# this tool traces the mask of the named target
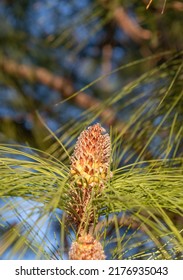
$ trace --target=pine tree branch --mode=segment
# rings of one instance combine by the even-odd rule
[[[71,81],[63,77],[54,74],[46,69],[42,67],[35,67],[23,64],[20,64],[12,60],[5,57],[0,57],[0,67],[5,73],[9,75],[20,79],[24,79],[31,83],[39,82],[59,92],[64,100],[65,99],[72,97],[72,101],[78,106],[83,109],[88,109],[92,107],[99,108],[104,107],[101,101],[93,97],[88,95],[84,92],[79,92],[73,96],[72,95],[76,92],[73,85]],[[105,107],[98,116],[101,117],[104,123],[108,126],[112,125],[116,127],[117,131],[120,133],[127,125],[117,118],[115,110],[109,107]],[[146,142],[146,138],[143,138],[138,148],[134,148],[137,153],[143,148]],[[128,128],[123,136],[123,140],[128,140],[130,136],[133,132]],[[152,158],[151,152],[147,152],[144,156],[144,159],[148,160],[148,159]]]
[[[114,11],[114,18],[120,28],[134,41],[138,43],[139,43],[143,40],[149,40],[151,37],[151,33],[150,31],[143,28],[129,16],[126,12],[123,7],[117,7]]]
[[[150,39],[152,35],[151,31],[146,29],[142,28],[137,21],[136,21],[131,17],[128,14],[125,10],[121,5],[119,7],[118,1],[116,2],[111,1],[107,0],[100,0],[100,4],[111,13],[112,13],[112,18],[122,30],[125,34],[126,34],[134,41],[139,44],[141,44],[142,41]]]
[[[0,68],[6,73],[14,77],[21,78],[26,80],[31,83],[39,82],[59,92],[64,100],[72,96],[76,92],[73,86],[71,81],[68,79],[54,74],[42,67],[35,67],[23,64],[20,64],[10,59],[4,57],[0,59]],[[75,103],[77,105],[81,108],[86,109],[93,107],[99,107],[103,104],[99,100],[95,98],[90,96],[83,92],[78,92],[72,99]],[[115,112],[110,108],[106,108],[101,112],[101,116],[105,121],[107,125],[113,124],[115,120]]]

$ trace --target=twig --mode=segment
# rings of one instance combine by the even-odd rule
[[[5,58],[0,58],[0,67],[4,72],[16,77],[25,79],[30,82],[33,83],[39,82],[61,93],[63,99],[67,99],[73,95],[75,91],[71,81],[66,78],[53,74],[49,71],[42,67],[36,67],[30,66],[23,64],[19,64],[11,59]],[[75,103],[75,104],[84,109],[87,109],[93,107],[100,107],[102,103],[97,99],[88,95],[83,92],[78,92],[72,99]],[[107,125],[113,124],[115,120],[115,112],[111,108],[107,108],[102,111],[100,115],[104,120]]]
[[[102,119],[105,124],[109,126],[111,125],[115,126],[117,131],[120,133],[127,125],[117,118],[115,110],[109,107],[104,106],[101,101],[95,98],[90,96],[83,92],[80,92],[76,95],[72,96],[75,91],[73,86],[71,82],[67,79],[63,77],[53,74],[49,71],[42,67],[35,67],[22,64],[18,64],[18,63],[10,59],[3,57],[5,58],[0,58],[0,68],[6,73],[13,76],[13,77],[22,78],[32,83],[40,82],[45,85],[58,91],[61,95],[63,99],[67,99],[67,98],[71,97],[75,104],[81,108],[86,109],[93,107],[97,108],[104,108],[99,115]],[[137,153],[144,147],[144,143],[146,143],[146,139],[144,137],[139,144],[138,148],[133,147]],[[130,136],[133,132],[128,128],[122,138],[128,140]],[[147,152],[144,156],[144,159],[148,160],[148,159],[152,158],[151,152]]]
[[[123,30],[123,32],[127,34],[132,40],[139,44],[144,40],[148,40],[150,39],[152,34],[151,31],[148,30],[141,27],[137,21],[136,21],[131,17],[128,14],[122,6],[120,6],[114,2],[107,0],[100,0],[101,5],[110,12],[111,15],[112,13],[112,19],[114,19],[119,27]]]
[[[114,19],[115,19],[117,23],[130,38],[136,42],[139,43],[143,40],[149,40],[151,37],[151,32],[148,30],[144,29],[136,22],[131,18],[129,16],[125,11],[123,7],[117,7],[114,11]]]

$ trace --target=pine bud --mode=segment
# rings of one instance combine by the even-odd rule
[[[77,232],[83,230],[88,233],[88,228],[98,220],[97,213],[97,209],[93,207],[92,200],[100,194],[102,189],[106,186],[108,178],[110,177],[110,154],[111,148],[109,135],[104,131],[106,130],[99,125],[101,124],[96,124],[89,127],[81,133],[78,139],[75,147],[74,152],[71,158],[70,183],[69,198],[67,210],[71,224],[75,226]]]
[[[74,152],[71,158],[71,174],[77,181],[78,185],[83,186],[83,182],[85,181],[84,186],[88,185],[93,186],[97,185],[100,187],[104,187],[105,183],[109,174],[110,154],[111,150],[110,139],[109,134],[105,133],[105,129],[100,126],[100,124],[95,124],[95,125],[88,127],[88,129],[83,131],[80,135],[76,144]]]
[[[81,236],[80,236],[77,241],[73,242],[69,252],[69,259],[72,260],[105,260],[105,256],[101,243],[95,239],[94,238],[94,237],[89,234]]]

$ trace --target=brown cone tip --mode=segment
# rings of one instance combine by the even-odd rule
[[[107,179],[107,175],[109,170],[110,160],[111,145],[110,140],[110,136],[106,132],[104,128],[102,128],[100,124],[96,124],[89,127],[81,133],[77,141],[74,152],[71,158],[71,175],[77,178],[77,176],[84,179],[88,185],[100,184],[100,181]]]
[[[89,234],[82,236],[79,237],[77,241],[73,242],[69,252],[69,259],[72,260],[105,260],[105,256],[101,243],[95,239],[94,238],[94,237]]]

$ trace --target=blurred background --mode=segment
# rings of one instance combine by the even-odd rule
[[[80,122],[87,125],[93,122],[99,121],[109,130],[111,125],[116,127],[116,131],[120,131],[126,127],[134,114],[144,104],[141,123],[143,127],[143,133],[139,133],[141,128],[135,127],[133,122],[124,139],[124,144],[130,142],[130,148],[124,153],[124,157],[117,160],[116,167],[129,163],[142,156],[140,151],[154,128],[159,125],[169,109],[169,104],[174,104],[170,116],[149,145],[149,152],[143,153],[144,159],[150,159],[167,156],[168,157],[177,156],[181,157],[183,150],[182,145],[177,137],[172,138],[175,146],[167,151],[162,150],[162,146],[171,128],[172,121],[176,119],[175,135],[181,135],[182,130],[182,98],[178,95],[182,89],[182,80],[183,76],[182,65],[183,31],[183,1],[153,1],[143,0],[139,1],[107,0],[69,0],[0,0],[0,142],[8,144],[21,144],[44,150],[48,149],[53,142],[43,141],[51,133],[47,130],[58,132],[57,136],[61,137],[67,123],[74,124]],[[6,217],[6,226],[1,228],[2,234],[16,225],[17,220],[11,216]],[[58,151],[58,147],[52,147],[52,151],[59,160],[64,160],[63,154]],[[53,220],[49,231],[58,233],[58,225]],[[57,250],[57,238],[52,236],[53,253]],[[34,253],[27,251],[23,258],[34,258]],[[11,249],[4,252],[1,258],[9,258]],[[45,225],[42,234],[50,237]],[[153,116],[154,111],[160,103],[159,112]],[[21,204],[17,197],[15,204]],[[145,117],[150,111],[153,115]],[[130,149],[138,153],[129,153]],[[12,258],[18,258],[15,253]],[[5,202],[1,201],[2,208]],[[139,136],[135,136],[138,130]],[[74,137],[71,144],[75,142]]]

